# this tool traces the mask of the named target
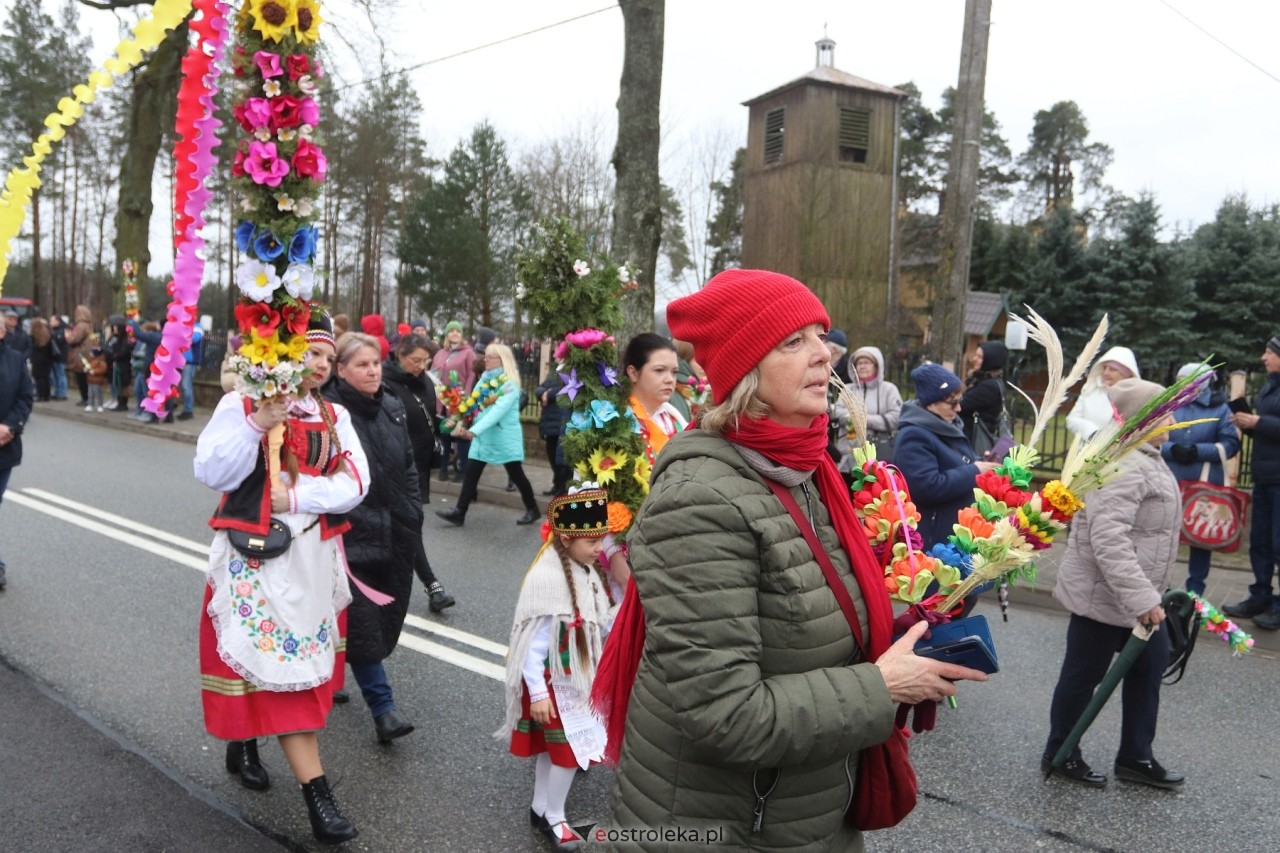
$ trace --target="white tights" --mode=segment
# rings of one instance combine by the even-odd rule
[[[543,816],[553,827],[564,821],[567,798],[576,773],[576,767],[561,767],[553,764],[548,753],[538,754],[536,761],[534,794],[531,806],[534,812]]]

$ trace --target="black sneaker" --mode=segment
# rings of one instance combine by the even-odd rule
[[[194,418],[193,412],[187,412],[186,411],[179,413],[175,418],[180,421],[190,420]]]
[[[433,581],[426,589],[429,595],[429,608],[431,612],[439,612],[456,604],[454,597],[448,594],[438,581]]]
[[[1104,787],[1107,783],[1107,777],[1103,774],[1093,770],[1083,759],[1067,759],[1060,767],[1054,768],[1052,764],[1052,756],[1043,756],[1041,763],[1041,769],[1046,779],[1051,775],[1059,775],[1068,781],[1088,787]]]
[[[1271,601],[1266,598],[1255,598],[1251,597],[1237,603],[1224,605],[1221,610],[1226,615],[1237,619],[1254,617],[1271,609]]]
[[[1254,624],[1259,628],[1266,630],[1273,631],[1280,629],[1280,607],[1273,607],[1262,613],[1257,615],[1253,619]]]
[[[1138,783],[1164,789],[1176,788],[1185,782],[1185,776],[1179,773],[1166,770],[1155,759],[1144,761],[1130,761],[1117,759],[1114,766],[1115,775],[1117,779],[1125,781]]]

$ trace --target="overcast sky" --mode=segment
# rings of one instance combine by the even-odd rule
[[[1016,155],[1024,149],[1035,112],[1061,100],[1076,100],[1089,123],[1093,139],[1112,145],[1116,156],[1107,179],[1126,195],[1152,190],[1162,208],[1166,226],[1188,228],[1210,220],[1226,193],[1243,192],[1255,204],[1280,202],[1280,173],[1274,160],[1280,123],[1280,63],[1273,48],[1280,29],[1280,4],[1272,0],[1082,0],[1067,4],[1022,0],[994,0],[985,98]],[[392,68],[426,63],[410,73],[425,106],[421,124],[438,157],[485,118],[517,147],[558,136],[584,116],[602,118],[612,139],[623,46],[623,15],[606,0],[399,0],[376,20]],[[666,158],[690,137],[724,128],[745,143],[747,110],[741,102],[806,73],[815,64],[814,42],[825,32],[836,41],[835,66],[847,72],[887,85],[913,80],[936,109],[942,89],[956,83],[964,1],[951,0],[667,0],[662,114]],[[331,0],[325,8],[327,41],[340,28],[364,55],[360,65],[349,51],[334,75],[351,82],[378,71],[373,29],[347,0]],[[433,60],[603,9],[607,10],[441,62]],[[110,34],[99,33],[99,45],[110,46]],[[85,22],[105,14],[85,9]]]

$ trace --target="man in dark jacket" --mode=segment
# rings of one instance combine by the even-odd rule
[[[6,310],[4,320],[7,328],[8,344],[9,349],[18,354],[24,363],[30,355],[32,345],[29,334],[24,330],[21,320],[16,311],[11,308]]]
[[[2,501],[13,468],[20,464],[22,455],[21,437],[25,424],[31,413],[34,400],[34,387],[23,356],[9,347],[7,324],[0,323],[0,501]],[[4,561],[0,558],[0,589],[4,588],[6,582]]]
[[[1255,581],[1249,588],[1249,597],[1243,601],[1225,606],[1222,611],[1235,618],[1253,618],[1254,624],[1265,630],[1280,630],[1280,596],[1272,592],[1272,581],[1280,554],[1280,334],[1269,340],[1260,359],[1268,373],[1266,383],[1256,397],[1256,413],[1238,412],[1232,416],[1233,422],[1252,438],[1252,460],[1253,494],[1250,539],[1250,559]]]
[[[539,423],[539,433],[544,441],[548,461],[553,471],[553,485],[543,493],[545,497],[564,493],[572,473],[570,467],[565,463],[562,451],[559,446],[566,420],[566,410],[558,404],[557,397],[564,383],[553,368],[536,388],[535,392],[542,407]]]

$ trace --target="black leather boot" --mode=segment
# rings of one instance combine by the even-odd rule
[[[325,776],[321,775],[301,786],[308,810],[314,837],[322,844],[336,844],[350,840],[358,836],[358,831],[341,813]]]
[[[457,526],[463,526],[465,519],[465,513],[456,506],[446,511],[435,511],[437,516]]]
[[[521,525],[527,525],[535,522],[542,518],[542,512],[535,506],[530,508],[526,508],[526,512],[521,517],[517,519],[516,524]]]
[[[268,772],[261,762],[258,753],[256,739],[243,741],[232,741],[227,744],[226,755],[226,767],[229,772],[239,775],[242,786],[252,790],[266,790],[270,784]]]

